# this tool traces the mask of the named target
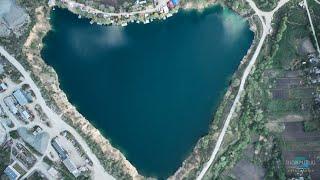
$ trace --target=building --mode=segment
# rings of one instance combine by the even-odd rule
[[[76,177],[78,177],[80,174],[81,173],[76,166],[70,159],[71,158],[65,158],[67,159],[63,160],[63,163],[69,171],[70,172]]]
[[[59,156],[63,163],[70,173],[71,173],[76,177],[78,177],[81,173],[75,164],[72,162],[67,153],[64,149],[59,143],[57,140],[57,138],[54,138],[52,141],[52,145],[57,152]]]
[[[19,111],[21,118],[25,121],[29,120],[31,117],[31,116],[27,110],[21,108],[17,111]]]
[[[14,90],[13,95],[17,101],[21,106],[23,106],[29,103],[29,102],[24,92],[20,89],[19,89],[15,91]]]
[[[316,75],[320,74],[320,69],[317,67],[313,67],[310,71],[310,73],[316,74]]]
[[[57,139],[56,137],[53,141],[52,139],[52,143],[51,143],[53,147],[57,152],[59,156],[62,160],[64,160],[68,157],[67,153],[62,147],[57,140]]]
[[[167,2],[167,6],[169,9],[173,9],[174,7],[174,5],[172,1],[171,0]]]
[[[309,60],[310,63],[315,64],[320,63],[320,59],[316,57],[311,57]]]
[[[18,110],[15,104],[15,101],[12,96],[7,96],[9,97],[4,98],[4,102],[9,109],[11,113],[12,112],[13,114],[17,114],[18,112]]]
[[[169,13],[169,9],[168,6],[165,6],[161,9],[164,11],[162,12],[166,14]]]
[[[20,177],[20,173],[18,172],[17,172],[11,165],[7,167],[4,171],[4,172],[10,180],[16,180]]]
[[[7,86],[4,82],[1,82],[0,85],[0,92],[5,92],[3,91],[7,90],[8,87]]]

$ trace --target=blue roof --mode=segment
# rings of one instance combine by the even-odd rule
[[[17,90],[14,92],[13,91],[13,95],[21,106],[26,105],[28,103],[28,99],[26,98],[24,93],[19,89]]]
[[[179,4],[179,0],[172,0],[173,4],[175,5]]]
[[[10,180],[16,180],[18,177],[19,176],[21,175],[17,174],[16,173],[9,165],[4,171],[4,172],[8,177]]]
[[[57,152],[60,158],[63,160],[67,158],[67,154],[65,150],[60,146],[56,140],[55,138],[52,142],[52,145]]]

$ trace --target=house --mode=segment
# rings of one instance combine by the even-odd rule
[[[23,119],[24,120],[26,121],[29,120],[30,116],[31,117],[28,111],[26,110],[19,109],[19,112],[21,116]]]
[[[21,27],[27,23],[30,19],[29,15],[25,12],[25,10],[20,7],[16,5],[11,5],[9,11],[4,14],[3,15],[3,19],[6,23],[9,28],[12,29],[17,29]]]
[[[320,69],[317,67],[313,67],[310,71],[310,73],[316,74],[316,75],[320,74]]]
[[[20,173],[15,170],[10,164],[4,171],[4,172],[10,180],[16,180],[20,177]]]
[[[316,57],[311,57],[309,60],[310,63],[312,64],[316,64],[320,62],[320,59]]]
[[[15,91],[14,90],[13,95],[17,101],[21,106],[23,106],[29,103],[29,102],[24,92],[20,89],[19,89]]]
[[[320,63],[320,58],[316,56],[318,55],[315,54],[313,53],[308,55],[308,59],[311,64],[316,64]]]
[[[312,78],[311,81],[312,84],[320,83],[320,77],[314,77],[316,78]]]

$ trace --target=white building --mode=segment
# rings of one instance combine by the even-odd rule
[[[69,171],[70,172],[76,177],[78,177],[80,174],[80,172],[75,164],[71,161],[69,157],[67,158],[64,160],[63,159],[63,163]]]

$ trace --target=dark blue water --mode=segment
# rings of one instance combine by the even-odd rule
[[[193,12],[181,12],[165,21],[154,22],[146,25],[132,24],[124,28],[107,26],[90,25],[88,20],[81,19],[65,10],[58,9],[53,12],[51,20],[53,31],[49,32],[44,41],[46,45],[42,52],[44,60],[57,71],[62,88],[66,93],[71,101],[85,117],[89,119],[111,141],[114,146],[118,147],[143,175],[162,177],[167,177],[175,171],[190,152],[199,138],[207,133],[212,116],[220,99],[228,85],[228,81],[246,53],[253,39],[253,34],[249,29],[248,24],[235,14],[218,6],[201,13]]]

